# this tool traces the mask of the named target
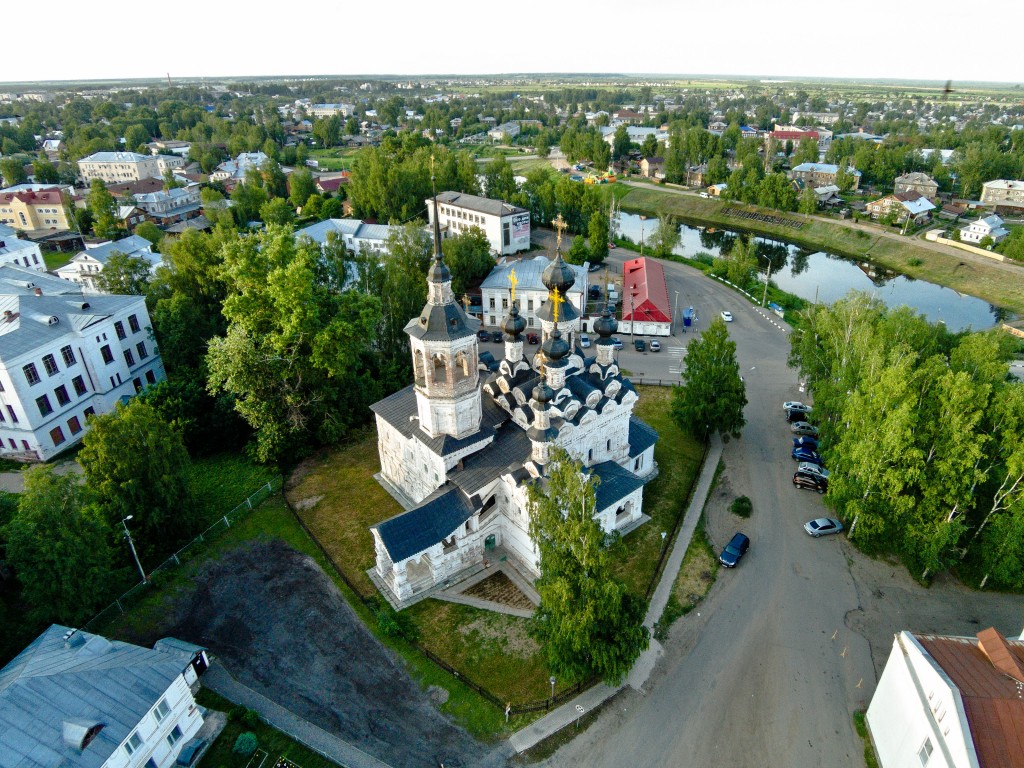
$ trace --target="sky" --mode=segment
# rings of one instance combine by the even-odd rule
[[[50,0],[46,26],[6,36],[0,81],[106,79],[296,75],[566,73],[714,74],[789,77],[1024,82],[1019,40],[1024,8],[1015,0],[993,0],[973,10],[958,0],[860,6],[848,3],[772,4],[757,0],[700,3],[693,0],[649,0],[636,6],[623,0],[525,1],[498,4],[452,0],[436,3],[407,0],[307,0],[291,3],[243,3],[238,0],[178,0],[153,6],[134,6],[112,0]]]

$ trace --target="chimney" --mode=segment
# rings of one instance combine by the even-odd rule
[[[35,286],[34,291],[34,295],[37,296],[41,297],[43,295],[42,290],[41,288]]]
[[[994,628],[994,626],[977,633],[979,648],[995,669],[1020,683],[1024,683],[1024,667],[1011,649],[1005,637]]]

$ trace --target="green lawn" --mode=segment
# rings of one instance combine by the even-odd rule
[[[242,723],[240,717],[233,716],[239,711],[232,702],[203,687],[195,699],[202,706],[230,714],[228,722],[218,738],[204,756],[200,764],[203,768],[245,768],[248,760],[232,753],[232,748],[240,733],[250,731],[256,735],[260,748],[268,753],[268,759],[263,768],[273,768],[279,758],[283,757],[303,768],[336,768],[335,763],[308,749],[262,721],[254,720],[250,726]]]
[[[190,476],[190,483],[201,509],[201,519],[208,525],[231,510],[268,482],[281,476],[275,469],[255,464],[239,453],[226,452],[193,460]]]
[[[910,237],[893,240],[872,232],[854,229],[842,223],[817,217],[808,217],[749,206],[734,202],[700,198],[694,195],[681,195],[654,188],[630,188],[622,201],[624,210],[654,215],[661,211],[693,221],[714,224],[743,231],[752,231],[777,237],[811,249],[821,250],[853,258],[866,258],[912,277],[952,288],[956,291],[978,297],[1019,314],[1024,314],[1024,296],[1019,279],[1008,279],[1005,269],[930,250],[921,246],[918,240]],[[807,223],[799,229],[763,223],[728,215],[723,212],[730,207],[747,209]]]
[[[674,620],[690,612],[707,593],[714,583],[718,572],[717,558],[707,537],[703,521],[697,527],[691,540],[676,578],[666,607],[655,629],[656,636],[663,640]]]
[[[47,270],[53,271],[69,263],[76,253],[72,252],[50,251],[44,251],[42,255]]]
[[[317,170],[324,171],[332,171],[350,170],[355,155],[358,150],[350,148],[334,148],[330,149],[314,149],[309,152],[309,158],[317,160],[318,164]]]

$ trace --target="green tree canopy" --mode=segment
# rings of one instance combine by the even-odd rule
[[[601,264],[608,256],[609,228],[609,218],[603,211],[597,210],[592,213],[588,222],[588,240],[589,262]]]
[[[90,190],[87,197],[87,206],[93,218],[93,230],[98,237],[105,238],[115,238],[124,233],[119,228],[116,214],[117,206],[113,197],[100,179],[93,179],[90,184]]]
[[[511,166],[503,155],[498,155],[485,166],[484,175],[484,186],[487,197],[494,199],[508,201],[517,193],[518,189],[514,177],[514,172]]]
[[[288,180],[289,190],[289,198],[294,208],[301,208],[305,206],[308,198],[316,193],[316,184],[310,171],[304,168],[295,171]]]
[[[0,173],[3,177],[6,186],[11,186],[26,182],[28,178],[27,174],[24,169],[24,163],[22,159],[18,157],[6,157],[0,159]]]
[[[531,634],[542,644],[550,671],[562,680],[582,681],[597,676],[613,686],[620,682],[649,643],[649,631],[643,626],[644,604],[640,598],[629,593],[624,584],[612,575],[604,542],[605,534],[596,518],[595,479],[583,471],[583,466],[560,448],[551,452],[547,482],[530,484],[528,491],[531,505],[530,534],[539,549],[541,575],[536,584],[541,601],[531,623]]]
[[[25,471],[25,490],[19,500],[17,512],[5,528],[7,561],[14,569],[23,589],[22,596],[34,620],[42,622],[61,622],[75,626],[86,620],[109,600],[108,590],[115,561],[112,529],[94,504],[90,493],[75,473],[57,475],[51,466],[41,466]]]
[[[96,275],[96,284],[102,292],[118,295],[146,295],[152,276],[149,262],[141,258],[129,256],[119,252],[114,252],[111,256],[101,272]]]
[[[706,437],[715,432],[738,437],[745,423],[743,410],[747,402],[744,385],[735,356],[736,345],[729,337],[726,325],[721,318],[715,318],[699,338],[689,342],[682,376],[683,384],[674,388],[671,409],[673,417],[680,426],[694,435]]]
[[[442,244],[445,262],[452,276],[452,289],[456,296],[461,297],[474,284],[486,277],[494,267],[495,262],[491,254],[490,243],[482,230],[476,227],[470,229],[448,238]]]
[[[179,434],[166,423],[152,407],[136,399],[117,406],[112,412],[90,418],[90,429],[85,435],[78,457],[90,489],[94,492],[99,508],[108,524],[113,527],[129,514],[134,516],[133,529],[140,555],[166,554],[194,535],[197,529],[196,505],[189,481],[191,462]]]

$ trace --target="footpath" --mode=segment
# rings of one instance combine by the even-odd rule
[[[638,658],[624,683],[616,687],[603,684],[591,688],[510,737],[509,744],[518,753],[522,753],[564,728],[576,722],[579,717],[594,710],[627,686],[639,691],[646,682],[662,652],[661,644],[652,638],[649,648]],[[717,434],[712,439],[703,467],[682,524],[658,584],[651,599],[644,623],[651,631],[664,611],[677,575],[704,508],[724,446]]]

